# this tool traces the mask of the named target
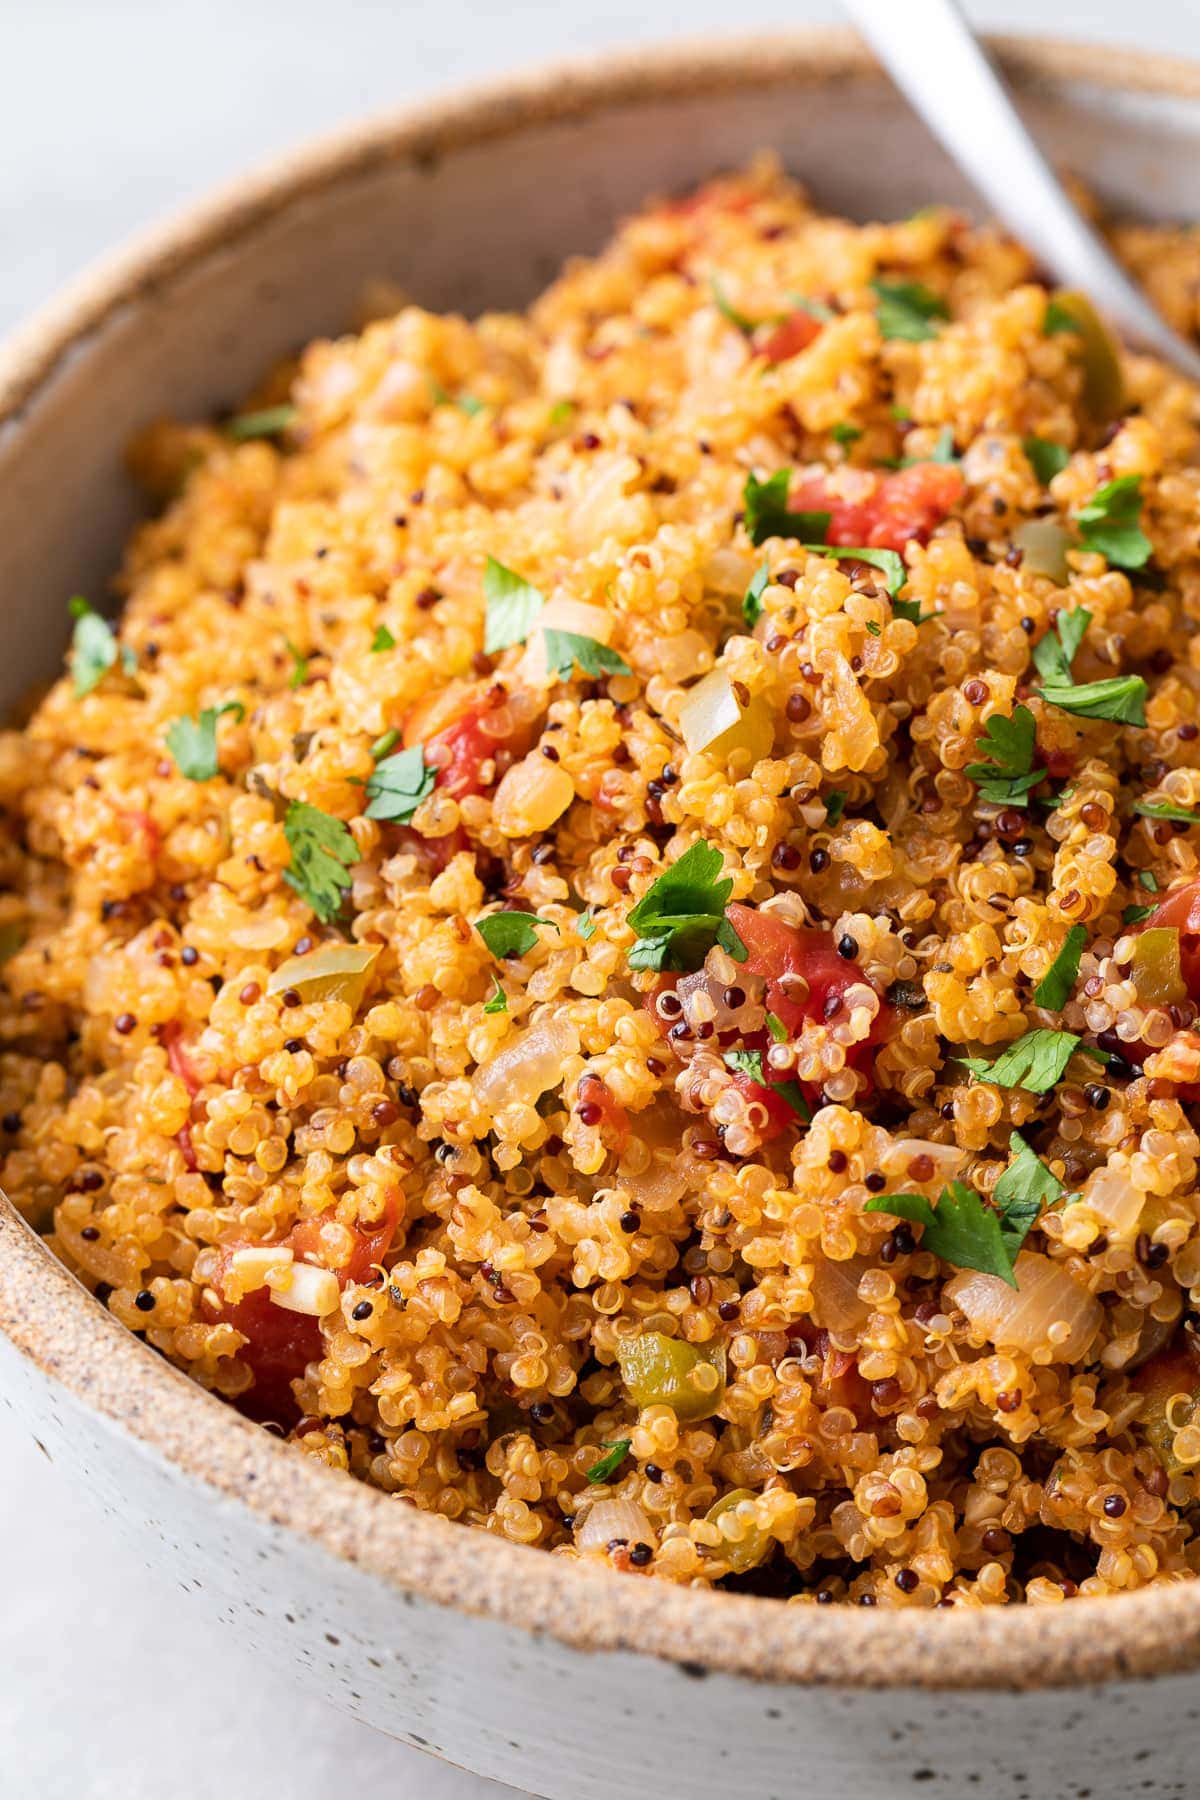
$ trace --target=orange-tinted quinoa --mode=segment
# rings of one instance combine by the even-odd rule
[[[1049,295],[1019,248],[942,210],[862,228],[815,214],[768,162],[631,221],[598,259],[573,264],[525,316],[437,317],[410,307],[343,340],[313,344],[232,429],[155,427],[135,459],[166,507],[129,548],[118,635],[80,607],[69,669],[21,729],[0,735],[2,1186],[116,1316],[193,1376],[327,1462],[447,1518],[660,1578],[883,1606],[1049,1602],[1194,1574],[1200,1380],[1189,1320],[1200,1291],[1195,1105],[1200,1093],[1200,442],[1196,391],[1152,359],[1120,355],[1076,297]],[[1120,245],[1182,327],[1194,327],[1200,246],[1191,234],[1135,231]]]

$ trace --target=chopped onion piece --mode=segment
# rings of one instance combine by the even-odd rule
[[[1144,1195],[1134,1187],[1130,1178],[1126,1159],[1120,1158],[1093,1171],[1082,1187],[1080,1204],[1085,1205],[1097,1218],[1102,1219],[1111,1235],[1123,1236],[1133,1231],[1141,1212]]]
[[[232,1280],[227,1278],[225,1284],[227,1290],[235,1287],[239,1290],[236,1296],[227,1291],[226,1299],[235,1299],[264,1286],[271,1275],[284,1272],[294,1260],[294,1251],[287,1245],[246,1246],[235,1251],[230,1258],[229,1271]]]
[[[874,1266],[871,1257],[859,1255],[844,1261],[835,1261],[822,1256],[817,1259],[811,1286],[813,1301],[812,1318],[820,1328],[842,1335],[855,1332],[865,1323],[872,1309],[858,1294],[858,1285],[865,1271]]]
[[[530,632],[525,653],[518,668],[518,677],[532,685],[547,686],[554,680],[548,668],[543,634],[548,628],[593,640],[604,645],[610,644],[614,622],[612,615],[601,607],[564,597],[555,597],[544,606]]]
[[[628,1499],[599,1499],[588,1510],[575,1531],[575,1545],[580,1550],[603,1550],[615,1539],[625,1539],[629,1544],[645,1543],[656,1549],[657,1538],[646,1514],[640,1506]]]
[[[679,723],[687,748],[694,753],[702,751],[717,758],[724,758],[739,750],[748,752],[751,764],[769,755],[774,739],[774,723],[769,705],[763,696],[752,696],[743,704],[728,674],[723,669],[714,669],[690,690],[680,708]]]
[[[477,1105],[488,1111],[513,1103],[532,1105],[546,1092],[561,1083],[564,1063],[579,1052],[579,1037],[576,1028],[562,1017],[552,1017],[511,1036],[497,1054],[479,1066],[472,1081]]]
[[[337,1277],[331,1271],[309,1264],[293,1264],[287,1272],[289,1278],[287,1287],[277,1286],[273,1281],[269,1283],[272,1302],[287,1310],[317,1317],[321,1317],[335,1310],[339,1304],[340,1289]]]
[[[1028,572],[1046,577],[1058,585],[1064,585],[1070,576],[1065,554],[1073,540],[1066,529],[1052,520],[1033,519],[1022,522],[1013,532],[1013,542],[1023,553],[1022,567]]]
[[[945,1286],[944,1299],[962,1311],[973,1329],[997,1347],[1015,1349],[1031,1355],[1042,1351],[1049,1362],[1076,1362],[1084,1356],[1100,1324],[1103,1312],[1096,1298],[1060,1265],[1038,1252],[1022,1251],[1018,1256],[1014,1271],[1018,1285],[1015,1290],[997,1276],[970,1270],[961,1271]],[[1050,1336],[1050,1328],[1058,1324],[1067,1328]]]

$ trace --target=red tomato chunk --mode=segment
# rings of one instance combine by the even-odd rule
[[[926,541],[935,527],[943,521],[964,492],[961,470],[952,465],[928,462],[886,474],[852,468],[839,476],[839,493],[832,492],[823,476],[808,476],[792,487],[788,503],[795,510],[830,512],[827,542],[837,546],[883,548],[902,552],[909,540]]]

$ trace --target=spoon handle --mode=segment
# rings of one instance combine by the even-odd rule
[[[1200,355],[1171,329],[1115,259],[1105,243],[1078,212],[1021,119],[1001,81],[954,0],[845,0],[846,9],[911,103],[1006,226],[1063,285],[1087,292],[1132,344],[1165,357],[1190,378],[1200,381]]]

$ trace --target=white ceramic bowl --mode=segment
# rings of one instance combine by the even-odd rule
[[[450,1525],[323,1470],[188,1383],[87,1296],[0,1200],[0,1391],[64,1470],[245,1642],[295,1669],[327,1697],[402,1739],[554,1800],[663,1796],[877,1800],[914,1791],[1002,1800],[1194,1794],[1191,1730],[1200,1714],[1200,1584],[1057,1608],[913,1613],[801,1608],[596,1573]],[[0,705],[58,666],[70,592],[100,593],[135,511],[120,468],[123,443],[152,415],[199,415],[234,401],[279,353],[344,324],[369,277],[391,275],[426,305],[465,308],[525,302],[569,252],[591,249],[650,190],[679,187],[773,145],[824,205],[859,217],[902,214],[934,198],[967,201],[955,174],[848,35],[822,32],[611,58],[483,88],[344,134],[218,196],[77,283],[0,354]],[[1200,217],[1200,69],[1165,59],[1012,41],[999,46],[1023,105],[1047,146],[1129,213]]]

